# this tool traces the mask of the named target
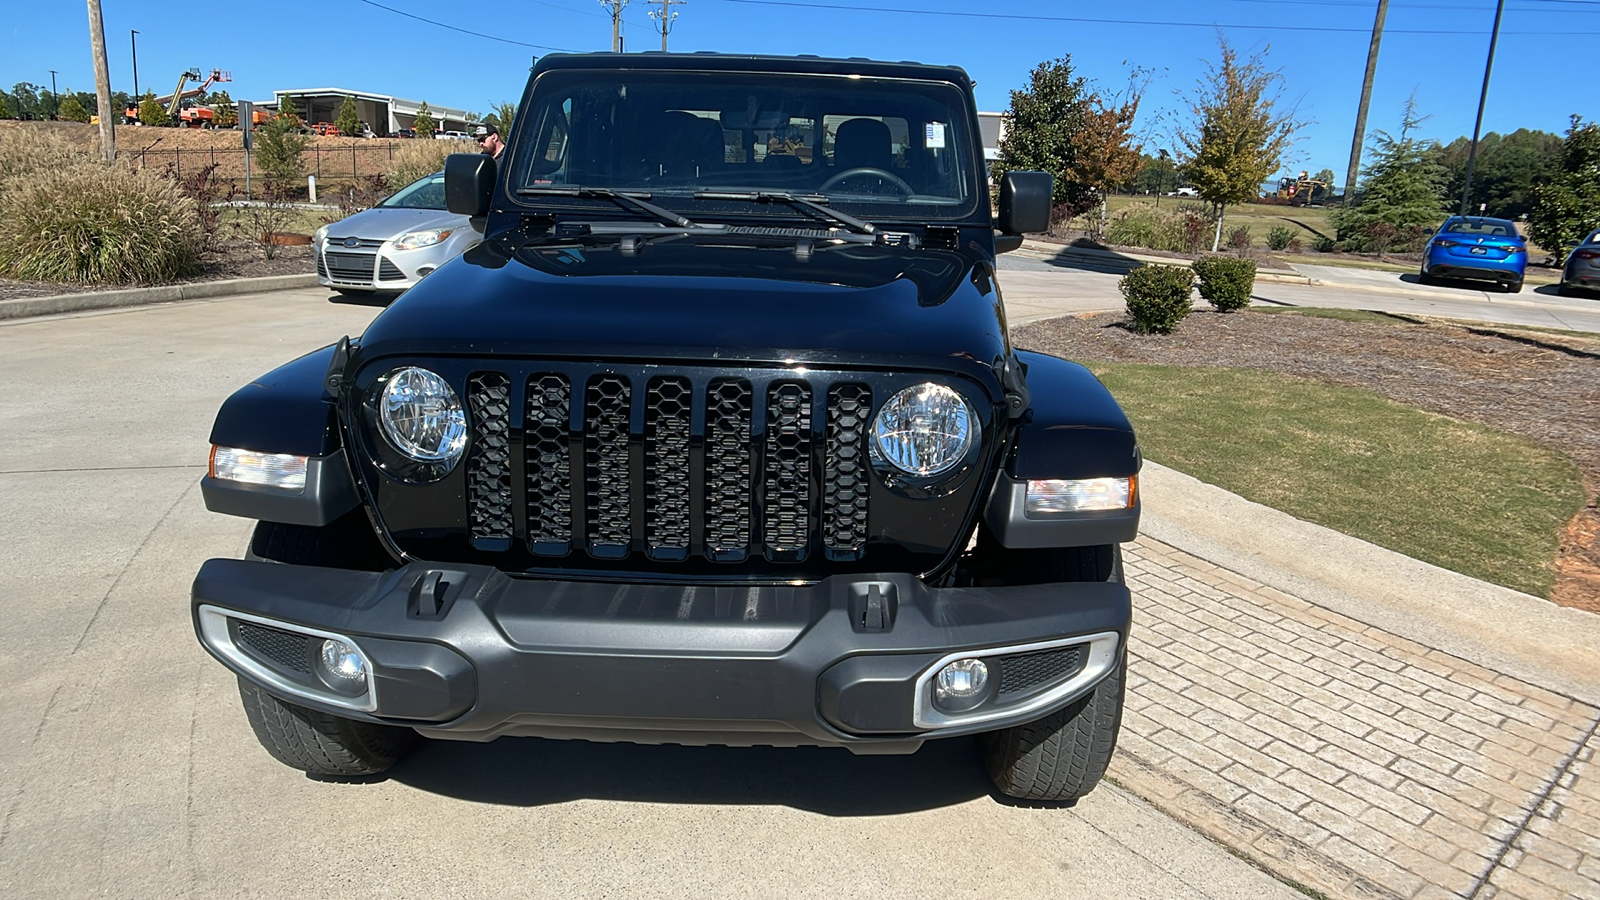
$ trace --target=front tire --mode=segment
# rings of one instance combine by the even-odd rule
[[[354,777],[378,774],[386,771],[405,756],[418,739],[416,732],[408,728],[380,725],[352,720],[293,704],[275,697],[253,683],[240,677],[239,690],[248,720],[258,740],[272,757],[287,766],[319,776]]]
[[[1006,796],[1029,801],[1072,801],[1090,793],[1103,777],[1116,746],[1124,700],[1126,659],[1125,653],[1116,666],[1088,695],[1052,715],[1030,723],[980,735],[979,744],[988,771],[997,789]]]

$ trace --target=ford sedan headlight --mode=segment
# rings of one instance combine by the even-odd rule
[[[326,239],[328,234],[328,225],[322,225],[315,230],[314,237],[314,243],[319,244],[323,243]]]
[[[906,388],[893,395],[882,407],[874,420],[872,450],[874,456],[904,473],[924,477],[941,475],[956,467],[967,455],[974,442],[973,425],[975,415],[961,395],[949,387],[929,382]]]
[[[443,378],[434,372],[418,367],[406,367],[392,373],[379,396],[378,417],[383,435],[395,449],[413,460],[430,463],[452,463],[461,455],[467,440],[466,415],[457,394]]]
[[[417,249],[438,244],[448,238],[453,231],[450,229],[433,229],[406,233],[395,239],[393,243],[394,249],[399,251]]]

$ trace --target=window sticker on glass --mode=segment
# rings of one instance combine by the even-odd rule
[[[946,144],[944,123],[936,122],[930,122],[925,125],[925,144],[927,148],[944,148]]]

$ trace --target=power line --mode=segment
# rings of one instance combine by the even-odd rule
[[[1190,22],[1100,19],[1076,17],[913,9],[804,2],[797,0],[720,0],[720,2],[745,4],[755,6],[775,6],[855,12],[872,12],[904,15],[952,17],[989,20],[1012,20],[1147,27],[1151,26],[1274,31],[1369,34],[1370,29],[1308,26],[1290,26],[1278,24],[1228,24],[1212,22]],[[1387,29],[1390,34],[1403,34],[1457,36],[1480,36],[1487,33],[1479,30]],[[1593,36],[1600,32],[1556,31],[1535,31],[1501,32],[1505,34],[1559,36]]]
[[[561,52],[575,52],[568,49],[528,43],[472,31],[426,18],[378,3],[373,0],[360,0],[358,1],[395,14],[460,33],[509,44],[541,50]]]

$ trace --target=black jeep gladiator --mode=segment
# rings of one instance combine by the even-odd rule
[[[653,54],[547,55],[531,74],[503,156],[452,155],[445,170],[449,208],[484,220],[486,241],[436,271],[376,317],[366,331],[288,363],[233,394],[218,413],[204,495],[210,510],[259,520],[246,560],[209,559],[192,585],[192,614],[202,646],[237,674],[247,717],[265,748],[285,764],[324,776],[381,773],[421,737],[484,741],[507,735],[644,743],[841,746],[858,753],[912,753],[926,740],[974,734],[999,792],[1025,799],[1076,799],[1101,779],[1119,732],[1130,609],[1118,545],[1137,534],[1139,450],[1126,416],[1084,367],[1011,347],[994,258],[1047,224],[1052,180],[1041,173],[1004,174],[993,214],[971,82],[961,68],[861,60]]]

